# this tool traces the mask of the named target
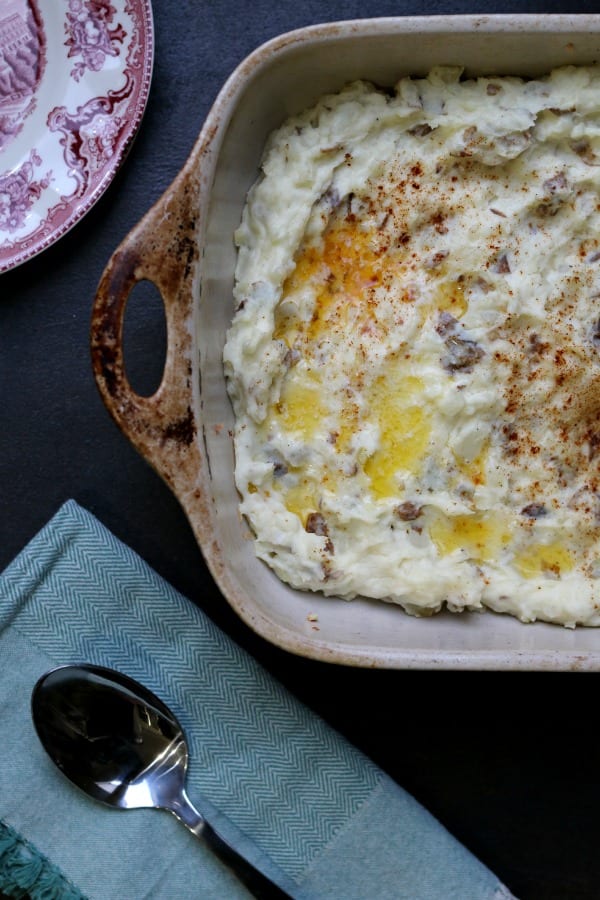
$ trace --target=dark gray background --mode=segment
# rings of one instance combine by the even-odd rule
[[[0,278],[0,570],[69,497],[74,497],[245,647],[299,697],[357,745],[428,808],[523,900],[573,900],[600,897],[600,786],[596,715],[600,674],[393,672],[334,667],[289,655],[259,639],[238,620],[215,588],[182,511],[165,486],[122,436],[104,410],[92,378],[88,349],[91,302],[102,270],[116,245],[168,186],[185,161],[213,101],[232,68],[261,43],[286,30],[326,20],[411,14],[525,12],[599,12],[600,0],[528,2],[403,2],[288,0],[253,2],[154,0],[156,51],[152,89],[144,121],[125,165],[101,200],[70,233],[41,255]],[[127,357],[134,385],[142,391],[156,387],[164,343],[163,310],[154,296],[133,296],[127,322]]]

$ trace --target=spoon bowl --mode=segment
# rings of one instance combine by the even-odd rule
[[[48,755],[67,778],[91,797],[107,805],[123,809],[154,808],[169,810],[195,835],[206,841],[254,895],[263,898],[284,898],[290,896],[229,845],[194,807],[186,795],[185,782],[189,755],[185,735],[175,715],[155,694],[135,680],[115,670],[87,664],[59,666],[44,674],[34,686],[31,701],[32,717],[37,734]]]

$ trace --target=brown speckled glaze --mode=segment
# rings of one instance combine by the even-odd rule
[[[197,230],[199,182],[193,171],[185,170],[173,188],[141,222],[111,259],[98,287],[92,318],[91,345],[94,374],[104,402],[119,426],[143,456],[149,460],[176,494],[201,493],[203,471],[197,422],[193,411],[194,344],[193,337],[194,305],[200,248]],[[141,397],[132,390],[127,379],[122,345],[124,316],[128,296],[136,283],[142,280],[154,282],[164,301],[168,334],[167,354],[162,382],[157,392],[150,398]]]

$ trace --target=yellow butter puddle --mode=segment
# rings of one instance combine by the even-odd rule
[[[404,472],[416,474],[421,468],[426,452],[431,431],[431,420],[423,405],[424,384],[419,377],[403,375],[402,365],[392,361],[386,368],[385,372],[374,381],[369,391],[369,417],[379,428],[378,449],[365,461],[364,470],[370,481],[371,490],[376,498],[398,497],[400,492],[397,478]]]
[[[514,564],[521,575],[527,579],[542,576],[553,576],[557,577],[572,570],[575,564],[573,554],[563,543],[557,541],[547,544],[535,543],[515,555]]]
[[[293,368],[287,374],[283,381],[279,399],[275,405],[274,414],[285,431],[299,434],[303,440],[308,441],[322,428],[327,417],[328,411],[324,396],[324,386],[319,374],[313,371]]]
[[[439,554],[443,557],[460,550],[475,561],[487,563],[497,561],[506,549],[513,545],[518,537],[518,524],[509,521],[501,514],[491,513],[451,516],[435,513],[429,526],[429,535]],[[505,559],[505,563],[512,564],[523,578],[528,579],[540,577],[558,577],[572,570],[575,564],[574,552],[561,541],[543,543],[535,540]]]
[[[274,337],[283,340],[291,347],[300,339],[307,344],[318,342],[323,336],[335,339],[352,318],[352,327],[356,327],[356,318],[366,321],[373,319],[373,306],[368,301],[369,292],[381,283],[386,267],[386,260],[377,249],[371,232],[358,228],[355,224],[337,220],[327,229],[319,243],[310,243],[303,247],[297,257],[294,270],[284,283],[281,302],[276,310]],[[284,300],[309,285],[313,293],[314,307],[310,321],[301,321],[295,314],[293,305],[289,310]]]
[[[294,486],[285,490],[284,495],[284,503],[287,510],[298,517],[305,528],[310,514],[319,510],[319,486],[315,480],[308,477],[300,477],[298,483]]]
[[[513,535],[509,525],[500,517],[486,513],[481,514],[449,516],[435,514],[429,528],[430,537],[440,555],[445,556],[462,549],[470,558],[484,562],[494,561],[510,543]]]

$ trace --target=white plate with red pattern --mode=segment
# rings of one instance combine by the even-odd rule
[[[54,243],[84,216],[107,188],[126,155],[141,122],[150,89],[154,51],[153,19],[150,0],[0,0],[0,273],[16,267]]]

